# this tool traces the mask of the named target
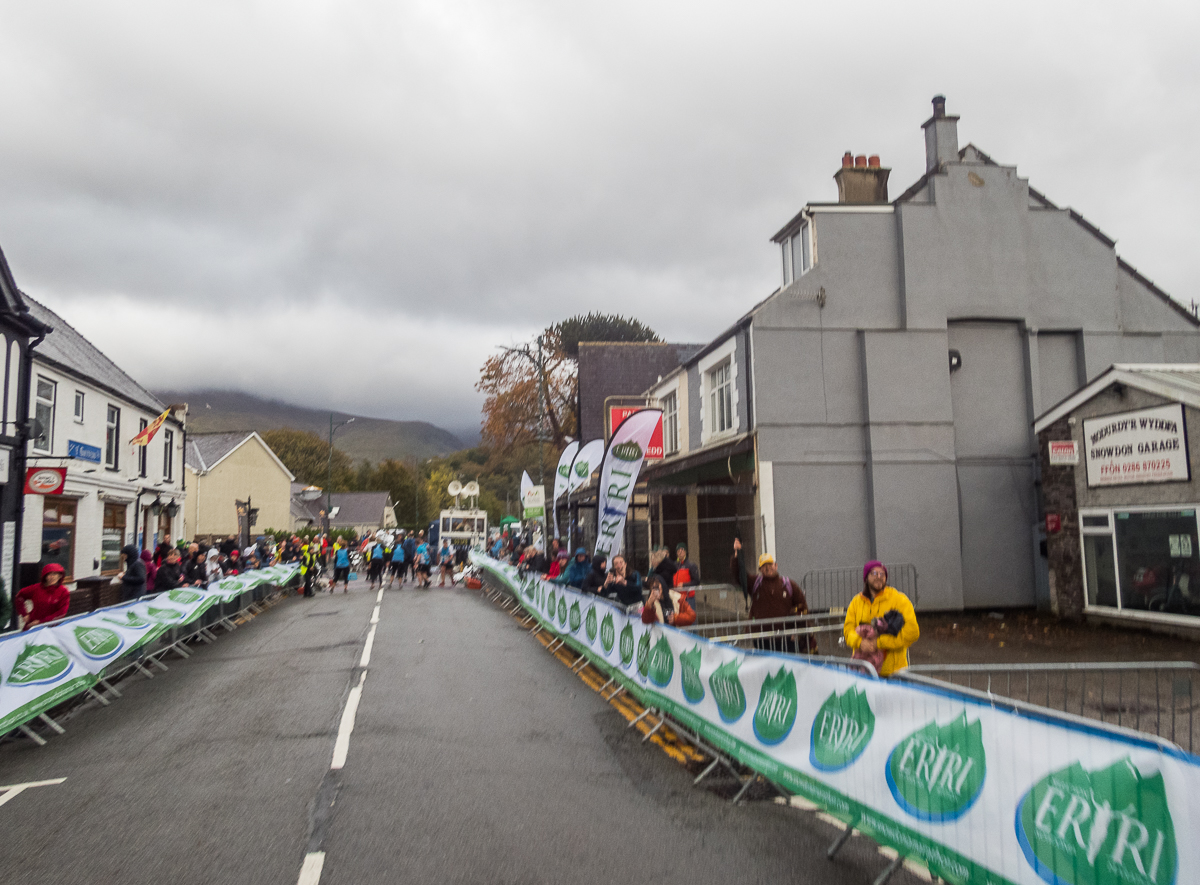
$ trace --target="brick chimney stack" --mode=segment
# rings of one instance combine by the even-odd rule
[[[888,202],[888,180],[891,169],[880,167],[880,158],[876,155],[869,156],[863,155],[855,156],[847,150],[842,159],[842,167],[833,175],[838,186],[839,202],[845,204],[875,204]]]
[[[927,161],[927,172],[933,171],[942,164],[955,163],[959,161],[957,128],[958,116],[947,116],[945,108],[945,96],[937,95],[932,99],[933,116],[923,124],[925,134]]]

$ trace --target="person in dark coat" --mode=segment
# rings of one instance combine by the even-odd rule
[[[676,552],[675,572],[673,576],[672,587],[689,587],[701,585],[701,575],[699,566],[688,558],[688,551],[685,544],[681,543],[677,545]]]
[[[804,592],[798,584],[780,574],[774,556],[766,552],[759,557],[757,574],[749,572],[742,561],[742,548],[740,539],[735,538],[730,566],[731,577],[736,582],[741,574],[745,574],[747,579],[746,593],[750,604],[750,618],[754,620],[806,615],[809,610]],[[798,636],[766,637],[755,640],[756,647],[766,650],[814,654],[818,652],[815,634]]]
[[[207,572],[205,556],[200,550],[198,544],[193,544],[189,549],[189,556],[184,568],[184,583],[190,586],[206,586],[208,582],[206,572]]]
[[[137,599],[146,593],[146,579],[147,573],[145,563],[141,560],[139,550],[135,545],[130,544],[121,549],[122,563],[124,567],[122,574],[122,600],[127,601]]]
[[[624,557],[619,554],[613,557],[611,569],[608,574],[601,592],[604,596],[618,600],[622,605],[629,606],[642,603],[642,580],[640,575],[636,570],[629,568]]]
[[[581,588],[583,592],[597,594],[603,593],[607,577],[607,557],[598,554],[593,558],[590,570],[584,579]]]
[[[146,550],[142,550],[139,557],[145,565],[146,575],[146,593],[152,593],[157,592],[157,587],[156,580],[158,568],[152,558],[150,551]]]
[[[591,569],[587,559],[586,549],[580,546],[576,551],[573,559],[554,581],[555,583],[574,587],[581,588]]]
[[[172,547],[167,552],[164,560],[157,570],[155,581],[155,588],[156,592],[168,591],[180,587],[184,580],[184,569],[179,550]]]
[[[659,576],[666,587],[673,587],[676,565],[670,557],[668,547],[660,545],[652,551],[650,560],[651,568],[651,573]]]

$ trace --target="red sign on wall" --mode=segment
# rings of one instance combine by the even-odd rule
[[[1057,513],[1047,513],[1045,519],[1046,528],[1047,534],[1055,534],[1061,531],[1061,516]]]
[[[609,437],[628,416],[646,408],[643,406],[609,406]],[[664,455],[663,430],[662,418],[660,417],[650,441],[646,454],[646,459],[662,459]]]
[[[46,467],[28,467],[27,471],[24,491],[28,494],[53,495],[61,492],[65,484],[66,468]]]

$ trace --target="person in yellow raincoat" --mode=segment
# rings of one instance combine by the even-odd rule
[[[862,651],[873,654],[877,649],[886,653],[879,671],[879,676],[888,676],[908,666],[908,648],[919,638],[920,632],[913,605],[906,595],[887,584],[887,570],[880,561],[869,561],[864,567],[864,590],[855,596],[847,607],[844,625],[845,644],[854,651]],[[865,639],[858,632],[858,626],[870,624],[893,609],[903,617],[903,625],[895,635],[884,633],[873,639]]]

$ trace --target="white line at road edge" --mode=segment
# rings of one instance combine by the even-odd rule
[[[348,752],[350,736],[354,728],[356,715],[362,692],[366,674],[365,669],[360,675],[359,683],[351,688],[342,717],[335,744],[331,766],[331,770],[339,770],[344,767]]]
[[[368,633],[365,643],[359,666],[364,668],[369,665],[377,625],[373,624]]]
[[[319,851],[306,854],[300,873],[297,885],[317,885],[321,875],[325,858],[325,851]]]

